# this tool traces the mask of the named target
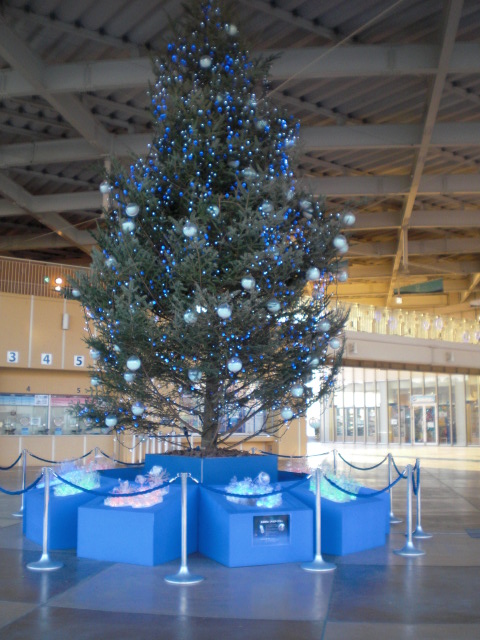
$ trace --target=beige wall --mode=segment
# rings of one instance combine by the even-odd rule
[[[84,393],[89,384],[88,365],[92,363],[87,348],[83,340],[85,323],[81,305],[75,301],[0,293],[0,393],[24,393],[69,394]],[[12,351],[18,353],[18,362],[10,362],[6,355]],[[51,354],[51,364],[42,364],[41,354]],[[62,321],[64,314],[68,314],[69,329],[62,329]],[[83,357],[83,366],[77,367],[73,364],[76,355]]]

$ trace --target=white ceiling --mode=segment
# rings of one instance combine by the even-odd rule
[[[451,314],[468,312],[474,299],[480,297],[480,6],[477,0],[236,0],[237,22],[255,54],[281,53],[272,66],[270,94],[302,122],[299,176],[304,178],[313,193],[325,196],[327,209],[350,207],[356,212],[357,222],[349,231],[348,282],[337,287],[340,298],[379,306],[394,305],[396,291],[413,284],[438,281],[434,292],[402,294],[403,306]],[[110,157],[145,152],[151,129],[146,90],[152,78],[150,56],[163,49],[170,35],[170,24],[181,16],[181,4],[174,0],[2,0],[0,7],[0,255],[73,264],[88,264],[92,241],[89,231],[101,213],[102,201],[98,188],[104,161]]]

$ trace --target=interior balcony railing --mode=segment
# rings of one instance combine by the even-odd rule
[[[480,344],[480,322],[478,318],[461,318],[436,315],[432,313],[400,309],[379,308],[366,305],[352,304],[346,330],[378,334],[473,344]],[[0,292],[58,298],[60,289],[68,282],[68,278],[89,268],[6,257],[0,257]]]
[[[386,335],[464,343],[469,344],[480,344],[480,322],[478,318],[463,318],[443,316],[432,313],[411,310],[380,308],[364,305],[354,304],[349,307],[350,311],[346,329],[350,331],[355,331]]]

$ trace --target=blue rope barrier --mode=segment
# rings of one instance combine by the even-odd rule
[[[8,466],[4,467],[1,467],[0,465],[0,471],[12,469],[18,462],[22,457],[23,453],[23,451],[12,464]]]
[[[118,460],[112,457],[101,450],[99,450],[102,455],[107,458],[116,463],[122,464],[128,466],[141,466],[145,464],[142,462],[131,463]]]
[[[299,455],[295,455],[291,456],[280,454],[276,454],[268,451],[264,451],[259,449],[254,448],[253,451],[257,451],[262,454],[267,455],[275,456],[279,458],[298,459],[302,459],[322,456],[331,454],[331,451],[326,452],[317,454],[303,455],[305,456]]]
[[[169,485],[176,481],[180,476],[179,474],[165,483],[165,484],[141,491],[126,493],[116,493],[104,492],[86,488],[71,482],[53,471],[53,475],[59,480],[65,484],[80,491],[102,497],[132,497],[144,495],[163,489],[167,485]]]
[[[42,458],[28,451],[27,452],[31,457],[45,463],[58,465],[56,464],[62,464],[71,462],[75,462],[79,460],[81,460],[89,456],[94,450],[93,449],[91,450],[85,454],[79,457],[71,459],[59,461],[50,460]]]
[[[37,479],[24,489],[16,491],[10,491],[1,487],[0,488],[0,492],[9,495],[20,495],[34,488],[40,481],[42,477],[42,475],[40,475]]]
[[[370,467],[360,467],[353,464],[349,462],[337,451],[337,455],[339,456],[342,461],[352,468],[358,470],[363,471],[367,471],[372,470],[380,466],[388,459],[388,455],[380,462]]]
[[[412,484],[413,492],[415,496],[418,494],[418,489],[420,485],[420,467],[416,464],[414,468],[412,470]]]
[[[394,467],[394,468],[398,475],[401,475],[402,473],[398,468],[393,457],[393,455],[391,459]]]
[[[209,491],[222,495],[238,498],[247,499],[258,499],[291,491],[307,481],[310,481],[311,476],[308,476],[296,482],[288,487],[284,487],[280,489],[266,493],[258,494],[243,494],[231,493],[223,490],[217,489],[211,486],[203,485],[202,486]]]
[[[373,491],[370,493],[364,494],[352,492],[342,487],[333,481],[328,478],[327,476],[323,476],[329,484],[346,494],[356,497],[364,498],[368,498],[383,494],[384,493],[394,487],[400,480],[406,478],[402,473],[396,480],[382,489],[377,491]]]

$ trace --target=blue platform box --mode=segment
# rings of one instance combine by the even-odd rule
[[[385,545],[386,537],[390,530],[389,511],[390,511],[388,493],[384,493],[379,495],[370,497],[359,497],[355,500],[344,502],[336,502],[325,498],[321,498],[321,549],[322,553],[341,556]],[[315,494],[304,485],[292,490],[293,494],[315,511]],[[361,488],[359,492],[365,495],[374,492],[367,488]]]
[[[232,457],[217,457],[207,458],[185,456],[181,455],[147,454],[145,458],[145,474],[155,465],[160,466],[167,470],[171,477],[183,472],[188,472],[196,479],[203,484],[211,484],[215,485],[228,484],[234,476],[241,480],[247,477],[254,479],[261,471],[269,474],[272,482],[277,482],[277,468],[278,460],[276,455],[255,455]]]
[[[232,503],[223,495],[211,491],[206,487],[200,487],[199,536],[199,552],[228,567],[234,567],[308,561],[312,560],[314,556],[313,523],[313,510],[291,495],[284,493],[282,505],[271,509]]]
[[[48,550],[58,550],[75,548],[77,544],[77,526],[78,508],[84,504],[91,501],[94,496],[92,493],[84,492],[67,496],[54,496],[54,486],[50,486],[49,503],[49,522]],[[26,538],[40,545],[43,544],[44,490],[35,488],[25,494],[23,524],[23,532]],[[109,491],[116,483],[109,479],[101,480],[99,491]]]
[[[104,505],[103,499],[97,499],[81,507],[78,516],[78,537],[77,556],[98,560],[152,566],[173,560],[181,556],[181,486],[173,483],[160,504],[145,508],[121,507],[111,507]],[[187,488],[187,553],[192,553],[198,550],[198,485],[190,484]]]

